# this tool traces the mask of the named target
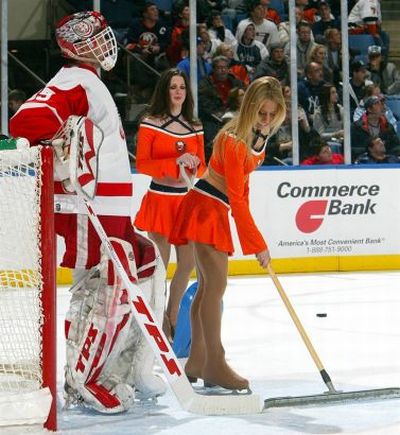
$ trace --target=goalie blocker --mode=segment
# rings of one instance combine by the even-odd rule
[[[164,394],[166,389],[164,381],[153,373],[154,356],[146,342],[132,314],[132,310],[126,290],[103,249],[100,263],[88,270],[76,271],[70,306],[67,316],[65,328],[67,343],[67,356],[65,393],[67,403],[78,403],[103,413],[115,413],[127,410],[132,404],[135,394],[141,398],[152,398]],[[57,176],[67,191],[74,192],[73,186],[77,183],[82,187],[87,198],[93,199],[96,194],[99,152],[103,138],[103,132],[87,117],[70,116],[67,121],[52,140],[56,156],[55,168]],[[114,249],[120,253],[126,271],[132,280],[137,276],[145,294],[146,299],[155,312],[158,320],[162,319],[164,306],[164,288],[165,272],[164,267],[153,243],[147,239],[134,233],[133,229],[124,233],[125,240],[115,237],[111,238]],[[136,269],[135,257],[139,257],[141,262],[138,273]],[[141,254],[135,256],[134,249]]]

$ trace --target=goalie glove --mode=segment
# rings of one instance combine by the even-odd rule
[[[71,115],[66,121],[51,141],[56,155],[55,170],[57,178],[62,181],[64,189],[69,192],[74,192],[73,186],[78,186],[81,192],[86,198],[91,199],[95,198],[97,184],[99,151],[104,137],[102,130],[87,117]]]

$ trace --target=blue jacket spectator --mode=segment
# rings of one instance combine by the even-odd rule
[[[306,65],[305,72],[306,77],[299,81],[298,88],[298,100],[299,104],[303,107],[307,114],[310,121],[316,109],[320,106],[320,102],[319,98],[322,87],[324,83],[322,79],[323,74],[323,70],[322,65],[315,62],[312,62]]]
[[[211,65],[203,58],[205,51],[205,45],[203,40],[198,35],[197,40],[197,77],[198,83],[204,77],[206,77],[210,75],[212,71]],[[190,57],[186,57],[179,62],[176,66],[178,69],[186,73],[187,76],[190,77]]]

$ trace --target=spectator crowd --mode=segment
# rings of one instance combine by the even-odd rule
[[[214,137],[223,124],[240,109],[241,94],[254,79],[263,76],[272,76],[279,80],[286,96],[287,109],[291,108],[290,87],[290,29],[287,0],[197,0],[197,41],[196,45],[199,117],[203,124],[205,133],[206,159],[210,156]],[[327,145],[333,155],[343,156],[344,128],[344,114],[342,100],[342,45],[340,0],[295,0],[298,89],[298,109],[300,161],[321,161],[311,158]],[[355,48],[350,50],[350,102],[352,163],[368,152],[371,143],[380,138],[387,152],[395,156],[400,155],[400,143],[396,117],[386,105],[386,96],[400,94],[400,73],[394,63],[388,61],[389,39],[382,25],[380,0],[348,0],[349,35],[369,34],[373,40],[365,55]],[[188,0],[169,0],[170,9],[163,10],[161,1],[136,1],[134,10],[130,9],[129,21],[116,13],[117,9],[123,11],[128,0],[102,1],[102,6],[108,6],[109,11],[103,9],[114,28],[118,39],[135,57],[125,56],[124,62],[131,62],[132,90],[134,103],[147,104],[157,81],[156,72],[160,73],[171,66],[190,74],[189,41],[190,8]],[[287,118],[277,135],[271,142],[264,165],[292,164],[291,114],[289,109]],[[84,2],[69,2],[82,9]],[[335,161],[339,163],[344,160],[338,156]],[[115,4],[113,10],[109,3]]]

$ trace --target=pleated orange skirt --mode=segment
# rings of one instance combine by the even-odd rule
[[[201,179],[196,185],[184,198],[179,209],[172,234],[169,239],[170,243],[177,245],[185,244],[191,241],[207,244],[212,246],[217,250],[232,255],[234,250],[229,221],[229,212],[230,208],[227,202],[222,200],[211,193],[207,187],[208,183]],[[202,188],[206,185],[206,191]]]
[[[163,192],[152,188],[156,186],[163,187],[152,183],[149,190],[144,196],[139,210],[135,218],[134,223],[135,227],[143,231],[159,233],[167,238],[169,238],[175,225],[179,208],[181,203],[187,194],[187,188],[165,188]]]

